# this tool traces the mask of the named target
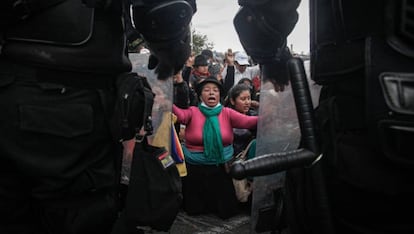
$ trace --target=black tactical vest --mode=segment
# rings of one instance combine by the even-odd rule
[[[63,0],[58,3],[41,10],[34,12],[8,29],[4,34],[4,42],[1,54],[2,58],[12,60],[31,65],[72,71],[106,73],[118,73],[121,71],[129,71],[131,66],[126,54],[126,40],[124,35],[122,15],[122,8],[121,1],[114,1],[104,6],[95,7],[87,6],[80,0]]]

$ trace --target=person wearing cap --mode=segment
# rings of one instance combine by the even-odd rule
[[[211,50],[207,49],[203,49],[205,50],[202,50],[201,54],[207,57],[208,61],[208,69],[209,73],[217,79],[220,80],[222,79],[221,73],[222,65],[218,62],[217,61],[214,54]]]
[[[192,73],[190,77],[190,87],[192,87],[194,88],[199,81],[208,77],[211,75],[208,70],[208,65],[209,65],[207,57],[201,54],[195,57],[194,62],[193,69]]]
[[[226,65],[221,74],[223,78],[224,90],[224,95],[227,95],[227,92],[243,78],[248,78],[251,80],[256,76],[260,76],[260,69],[259,65],[250,66],[249,58],[245,52],[241,51],[237,52],[233,55],[233,53],[226,53]]]
[[[183,146],[183,150],[185,155],[188,174],[183,180],[183,193],[184,197],[183,208],[190,215],[194,215],[206,213],[214,213],[219,217],[225,219],[235,215],[239,212],[239,206],[236,198],[231,176],[226,171],[226,163],[232,159],[233,153],[233,128],[256,129],[258,118],[257,116],[247,116],[232,109],[224,106],[220,103],[220,96],[223,91],[222,83],[210,75],[196,86],[196,91],[201,103],[197,106],[191,106],[187,109],[182,109],[173,104],[173,112],[177,117],[177,121],[186,126],[185,131],[185,142]]]
[[[207,57],[201,54],[195,56],[192,70],[189,78],[190,96],[190,105],[193,106],[197,106],[198,104],[198,99],[197,95],[195,91],[195,88],[199,82],[205,79],[211,75],[208,70],[208,61]]]

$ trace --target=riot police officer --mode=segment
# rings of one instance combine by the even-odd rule
[[[0,119],[0,233],[48,233],[52,234],[75,233],[110,233],[113,222],[117,217],[116,190],[119,177],[117,173],[118,158],[116,138],[112,133],[110,125],[114,111],[115,85],[118,75],[131,70],[131,64],[127,56],[123,14],[130,8],[124,9],[122,1],[100,0],[36,0],[32,1],[9,0],[0,2],[0,34],[1,42],[0,65],[0,104],[2,112]],[[135,25],[140,28],[141,35],[149,42],[154,53],[153,59],[161,77],[173,73],[174,69],[185,62],[178,59],[171,62],[164,58],[176,52],[168,52],[168,45],[183,50],[190,45],[182,42],[187,35],[188,24],[194,11],[190,4],[184,1],[167,1],[148,2],[134,1]],[[172,38],[166,27],[154,28],[147,25],[147,21],[154,23],[158,18],[161,26],[163,13],[181,11],[181,17],[177,24]]]
[[[288,229],[288,233],[414,233],[414,227],[408,215],[414,207],[413,194],[413,161],[410,144],[414,139],[413,131],[414,117],[412,88],[414,83],[413,56],[414,36],[411,25],[413,4],[409,1],[371,1],[311,0],[310,7],[311,71],[312,77],[322,88],[320,99],[315,112],[316,126],[303,130],[311,133],[315,127],[317,134],[311,136],[320,139],[320,145],[315,144],[316,160],[310,165],[296,169],[286,166],[288,170],[284,201],[285,213],[274,220],[277,224],[287,220],[286,226],[280,225],[279,229]],[[252,26],[254,22],[260,22],[262,31],[268,27],[265,12],[279,12],[275,8],[259,9],[260,5],[266,5],[265,1],[248,1],[239,1],[245,7],[245,23]],[[246,51],[260,62],[270,61],[259,57],[265,53],[251,45],[260,38],[249,37],[244,42],[241,34],[242,43]],[[288,15],[275,14],[274,19],[288,26],[290,21]],[[286,1],[272,1],[273,5],[283,12],[287,12],[290,8],[276,4]],[[282,35],[286,28],[282,28],[266,35]],[[251,168],[256,169],[255,175],[259,175],[260,167],[255,167],[252,161]],[[285,159],[290,159],[289,164],[293,165],[294,158],[285,155]],[[247,31],[250,27],[244,27],[240,26],[239,32]],[[281,59],[279,64],[286,65]]]
[[[363,1],[315,0],[310,2],[311,36],[311,66],[312,78],[323,87],[319,105],[315,114],[319,123],[323,150],[323,172],[326,179],[335,230],[338,233],[413,233],[414,226],[406,214],[414,208],[412,173],[413,160],[410,156],[409,144],[414,140],[412,128],[414,122],[413,99],[409,93],[414,82],[413,55],[414,41],[409,24],[412,3],[405,1]]]
[[[122,19],[122,8],[118,1],[74,1],[53,0],[49,1],[5,1],[0,4],[2,23],[0,32],[2,36],[2,48],[0,56],[0,104],[2,111],[0,123],[0,233],[108,233],[114,220],[117,216],[115,195],[116,181],[116,145],[108,124],[114,109],[114,83],[118,74],[130,71],[131,65],[125,52],[125,40]]]

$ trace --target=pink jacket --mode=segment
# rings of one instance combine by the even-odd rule
[[[203,128],[205,120],[205,117],[198,107],[192,106],[187,109],[181,109],[174,105],[173,106],[173,112],[177,117],[177,121],[182,124],[186,125],[185,136],[185,144],[188,150],[200,152],[204,151],[203,140],[202,136],[203,134]],[[257,126],[258,116],[248,116],[240,113],[230,108],[224,107],[218,117],[222,136],[223,146],[227,146],[233,144],[233,128],[256,129]]]

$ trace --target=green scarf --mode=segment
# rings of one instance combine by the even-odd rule
[[[206,119],[203,129],[203,133],[204,153],[205,157],[215,159],[218,164],[224,161],[223,150],[223,146],[221,133],[218,119],[218,115],[221,111],[223,107],[219,105],[213,108],[209,108],[201,104],[198,106],[200,110],[204,115]]]

